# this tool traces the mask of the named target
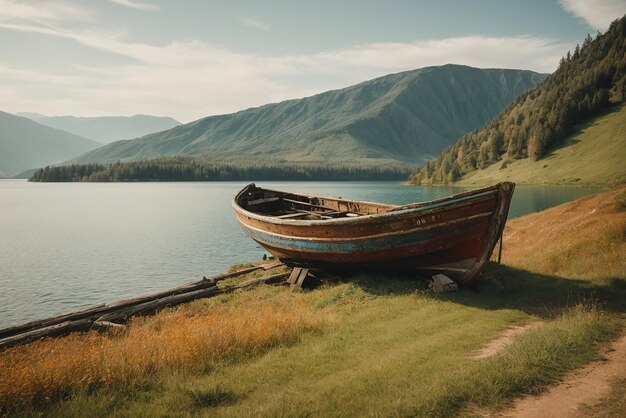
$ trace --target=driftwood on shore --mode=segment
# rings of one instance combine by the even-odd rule
[[[183,285],[164,291],[140,297],[119,301],[109,304],[101,304],[77,311],[41,320],[33,321],[0,330],[0,350],[19,344],[36,340],[41,338],[65,335],[73,332],[87,330],[91,328],[101,330],[119,328],[124,326],[118,322],[126,321],[130,316],[152,312],[165,307],[169,307],[201,298],[208,297],[263,283],[277,283],[285,280],[289,273],[281,273],[248,280],[233,286],[221,288],[216,284],[220,281],[243,275],[259,270],[269,270],[282,265],[280,262],[276,264],[256,266],[229,273],[225,273]]]

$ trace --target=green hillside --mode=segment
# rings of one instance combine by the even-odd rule
[[[58,116],[50,117],[42,115],[30,113],[20,113],[18,115],[30,118],[38,123],[58,129],[62,130],[97,141],[103,144],[107,144],[114,141],[125,139],[134,139],[152,133],[163,131],[175,127],[181,123],[169,117],[159,117],[147,115],[135,115],[131,117],[116,116],[104,117],[92,117]]]
[[[208,155],[213,161],[232,162],[280,162],[332,163],[342,162],[374,164],[394,162],[412,164],[430,159],[465,133],[482,126],[521,94],[540,82],[546,76],[528,71],[493,69],[486,70],[455,65],[431,67],[386,76],[343,89],[246,110],[232,114],[209,117],[159,133],[134,140],[115,142],[71,161],[81,163],[141,160],[176,155]]]
[[[64,131],[44,126],[29,119],[0,111],[0,177],[10,177],[32,168],[58,163],[74,156],[96,148],[102,144]]]
[[[626,97],[626,17],[613,22],[605,34],[598,34],[595,39],[588,35],[580,48],[577,44],[573,54],[569,52],[561,61],[558,69],[538,86],[519,97],[511,106],[492,120],[482,129],[464,136],[455,144],[447,149],[436,159],[423,166],[410,180],[417,184],[437,184],[454,182],[472,172],[502,161],[523,159],[540,160],[550,155],[557,148],[563,146],[579,124],[584,123],[610,108],[623,103]],[[573,165],[570,170],[574,171],[579,168]]]
[[[482,170],[474,171],[461,178],[460,185],[475,186],[489,184],[499,181],[508,180],[521,184],[606,185],[615,182],[626,182],[626,105],[619,109],[595,118],[591,121],[578,127],[574,134],[568,137],[562,145],[537,162],[531,159],[507,160],[494,164]]]

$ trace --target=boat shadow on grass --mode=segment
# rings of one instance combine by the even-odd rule
[[[558,314],[562,309],[581,303],[592,303],[614,313],[626,313],[626,279],[617,277],[595,282],[587,280],[546,275],[491,262],[485,266],[481,278],[471,286],[462,288],[457,292],[435,295],[427,292],[427,278],[400,273],[374,274],[354,274],[350,281],[367,293],[375,296],[421,294],[426,294],[431,297],[487,310],[514,309],[546,319]]]

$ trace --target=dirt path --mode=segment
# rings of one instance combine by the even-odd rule
[[[474,359],[480,359],[492,356],[494,355],[512,343],[514,338],[515,337],[541,325],[541,322],[526,323],[528,324],[510,326],[503,332],[501,336],[491,341],[484,346],[471,357]]]
[[[594,362],[566,377],[562,383],[552,387],[541,395],[524,397],[517,401],[512,408],[497,415],[501,417],[514,417],[518,418],[525,417],[580,417],[585,416],[577,409],[584,404],[593,404],[609,393],[610,385],[613,378],[626,378],[626,333],[605,350],[600,361]]]

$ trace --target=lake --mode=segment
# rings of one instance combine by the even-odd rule
[[[235,220],[230,205],[230,198],[247,183],[241,182],[136,183],[29,183],[24,180],[0,180],[0,317],[0,327],[49,316],[87,306],[157,291],[224,271],[233,264],[261,259],[265,251],[244,235]],[[438,198],[465,190],[458,187],[413,187],[394,182],[258,182],[264,187],[364,200],[401,204]],[[544,186],[517,186],[511,207],[510,217],[540,210],[595,192],[600,189]]]

